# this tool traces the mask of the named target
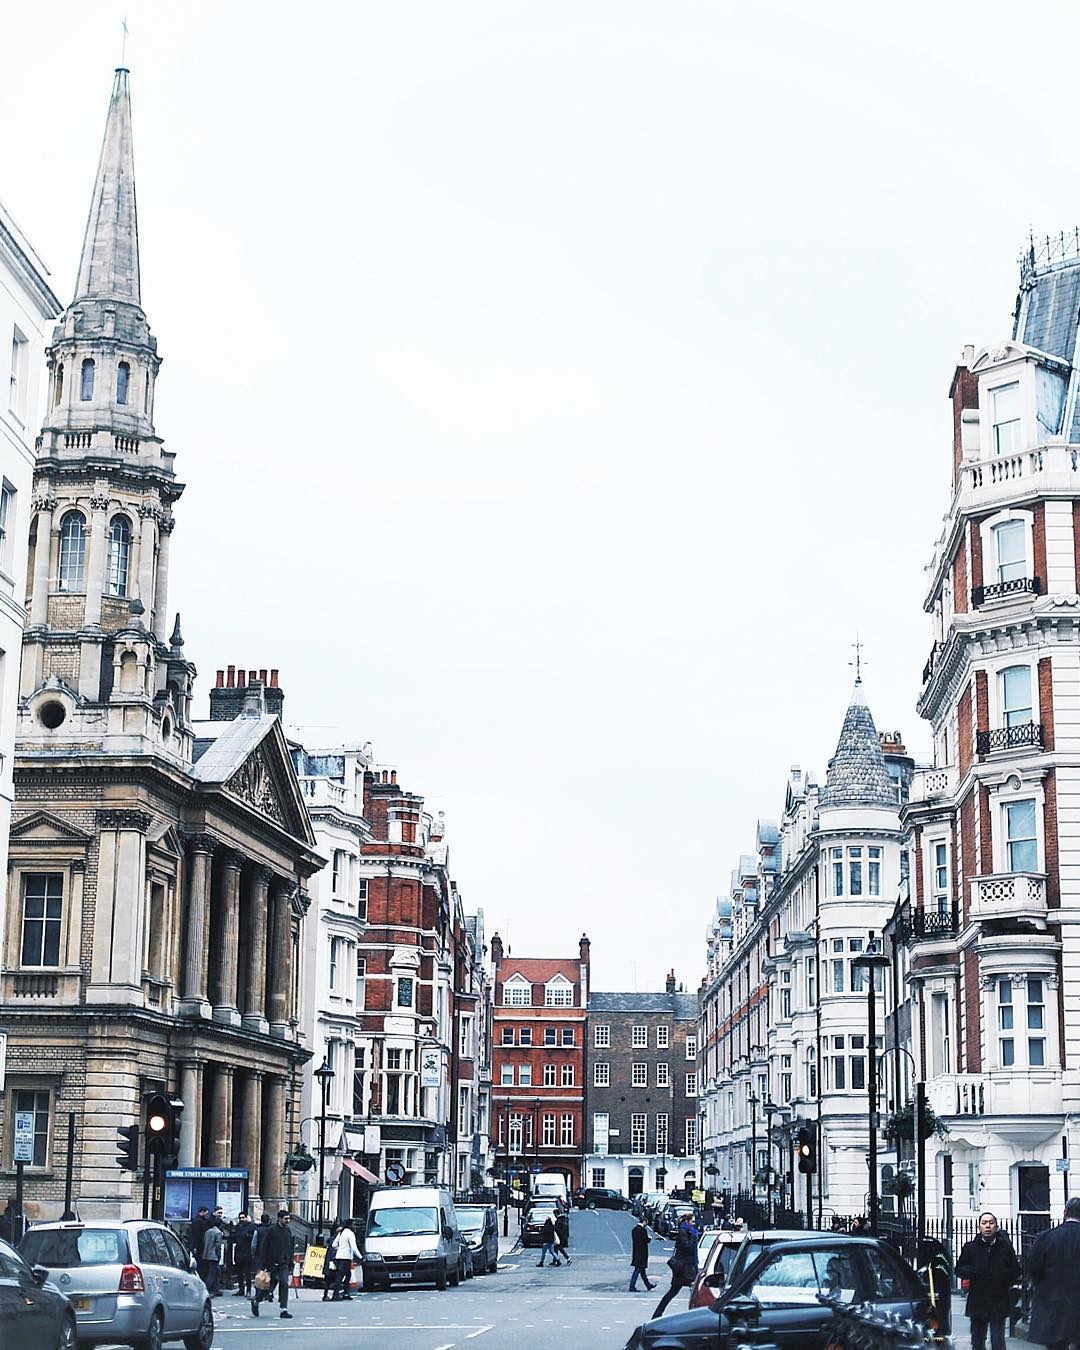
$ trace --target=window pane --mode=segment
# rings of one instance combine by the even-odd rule
[[[1031,671],[1029,666],[1015,666],[1001,672],[1002,698],[1004,717],[1005,727],[1024,725],[1032,721]]]
[[[1029,1038],[1028,1045],[1028,1061],[1030,1066],[1037,1067],[1045,1066],[1045,1041],[1041,1038]]]
[[[1021,447],[1020,428],[1020,405],[1019,382],[1014,382],[991,391],[995,454],[1016,454]]]
[[[1001,1062],[1003,1066],[1008,1067],[1014,1065],[1014,1042],[1011,1038],[1001,1039]]]
[[[995,528],[994,537],[997,551],[998,569],[998,582],[1004,582],[1024,577],[1027,572],[1026,545],[1026,527],[1023,521],[1010,521]]]

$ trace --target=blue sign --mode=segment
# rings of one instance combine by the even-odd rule
[[[212,1211],[221,1204],[225,1220],[232,1222],[247,1206],[248,1168],[181,1168],[165,1172],[165,1219],[189,1220],[194,1218],[200,1205],[205,1205]]]
[[[530,1169],[532,1175],[538,1175],[542,1172],[542,1168],[540,1164],[533,1164]]]

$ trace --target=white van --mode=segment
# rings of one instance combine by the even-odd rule
[[[364,1289],[388,1289],[396,1285],[431,1283],[441,1290],[459,1284],[463,1276],[463,1241],[449,1190],[441,1186],[417,1185],[413,1186],[381,1186],[372,1189],[363,1242],[362,1263]]]
[[[566,1179],[561,1173],[543,1173],[532,1178],[531,1196],[533,1201],[541,1199],[558,1199],[564,1207],[569,1208],[569,1193]]]

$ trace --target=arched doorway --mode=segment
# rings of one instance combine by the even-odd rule
[[[628,1170],[628,1196],[632,1198],[642,1193],[644,1189],[644,1169],[639,1166],[631,1166]]]

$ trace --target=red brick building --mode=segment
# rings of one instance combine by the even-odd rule
[[[573,1188],[581,1184],[584,1142],[585,1046],[586,1012],[589,990],[590,942],[583,934],[577,958],[543,958],[506,956],[498,933],[490,939],[494,965],[493,1134],[497,1164],[510,1175],[533,1174],[534,1170],[561,1173]]]

